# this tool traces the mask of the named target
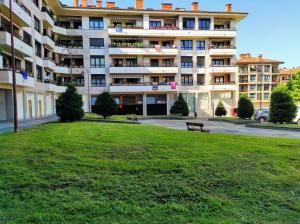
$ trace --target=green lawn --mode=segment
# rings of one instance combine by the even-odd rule
[[[231,224],[236,223],[251,224],[272,223],[297,224],[300,219],[300,140],[277,139],[194,133],[151,126],[78,122],[65,124],[49,124],[22,131],[17,134],[10,133],[0,134],[0,223],[99,223],[103,224],[118,223],[185,223],[222,223]]]

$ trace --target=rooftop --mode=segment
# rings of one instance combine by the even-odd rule
[[[249,53],[245,54],[241,54],[239,60],[238,58],[237,64],[284,64],[285,62],[277,60],[269,59],[263,57],[263,55],[259,55],[256,57],[251,56],[251,54]]]
[[[285,75],[294,75],[300,72],[300,67],[296,67],[298,68],[287,69],[289,68],[284,68],[280,69],[280,74]]]

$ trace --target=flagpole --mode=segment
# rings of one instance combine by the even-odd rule
[[[14,132],[17,132],[18,130],[18,119],[17,102],[16,77],[16,71],[15,58],[14,39],[14,30],[13,25],[12,6],[12,0],[9,0],[10,10],[10,26],[11,44],[11,53],[12,67],[12,71],[13,89],[13,110],[14,128]]]

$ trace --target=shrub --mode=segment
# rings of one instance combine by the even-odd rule
[[[171,108],[170,113],[172,114],[176,114],[184,116],[188,116],[189,114],[189,109],[187,104],[182,95],[183,94],[179,94],[179,96],[177,100]]]
[[[66,91],[60,95],[56,101],[56,111],[57,115],[60,119],[60,121],[65,122],[69,121],[70,122],[79,120],[84,116],[82,96],[78,94],[76,89],[77,88],[72,85],[68,85]]]
[[[227,112],[223,103],[221,102],[223,101],[220,101],[217,106],[216,110],[215,111],[215,115],[220,117],[225,116],[226,116]]]
[[[248,95],[244,94],[246,95],[242,95],[239,100],[238,103],[237,113],[238,117],[245,119],[249,118],[250,119],[251,119],[254,113],[254,107],[252,102],[249,98]]]
[[[271,96],[270,113],[270,119],[273,123],[277,123],[290,122],[295,118],[297,110],[297,108],[294,102],[293,103],[293,98],[289,95],[287,86],[279,86],[273,91]]]
[[[103,92],[102,94],[98,95],[95,103],[94,112],[99,115],[103,116],[104,119],[107,119],[106,118],[116,114],[117,112],[118,107],[114,99],[111,94],[107,92]]]

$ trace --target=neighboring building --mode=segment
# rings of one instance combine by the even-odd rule
[[[85,111],[89,111],[93,106],[97,95],[104,91],[108,91],[114,95],[119,107],[119,114],[138,114],[151,115],[168,113],[178,94],[182,93],[189,106],[192,115],[195,111],[200,116],[211,116],[219,100],[223,101],[227,109],[232,111],[236,104],[236,24],[247,16],[247,13],[232,12],[230,3],[224,12],[215,12],[199,11],[197,2],[192,3],[192,10],[178,9],[173,9],[171,4],[163,3],[160,10],[143,8],[143,0],[136,0],[135,8],[121,9],[117,8],[114,2],[106,2],[106,6],[102,7],[102,1],[98,0],[94,6],[87,5],[87,1],[83,0],[81,5],[75,0],[72,7],[63,5],[57,0],[25,0],[21,2],[13,1],[15,33],[15,47],[17,55],[16,61],[18,70],[26,71],[32,75],[25,80],[19,71],[17,75],[19,120],[29,119],[55,114],[55,97],[65,89],[64,85],[72,81],[76,85],[83,98]],[[11,95],[10,46],[8,26],[8,0],[0,0],[0,36],[1,59],[0,68],[0,120],[10,120],[12,108]]]
[[[294,76],[298,73],[300,72],[300,67],[296,67],[298,68],[289,69],[285,68],[280,69],[280,82],[283,84],[287,84],[292,78]]]
[[[257,57],[253,57],[249,54],[241,54],[240,58],[237,62],[238,68],[238,81],[239,79],[238,88],[238,96],[244,94],[248,94],[254,105],[255,109],[269,109],[270,104],[270,100],[272,89],[281,83],[280,80],[279,66],[285,62],[280,61],[267,59],[260,55]]]

